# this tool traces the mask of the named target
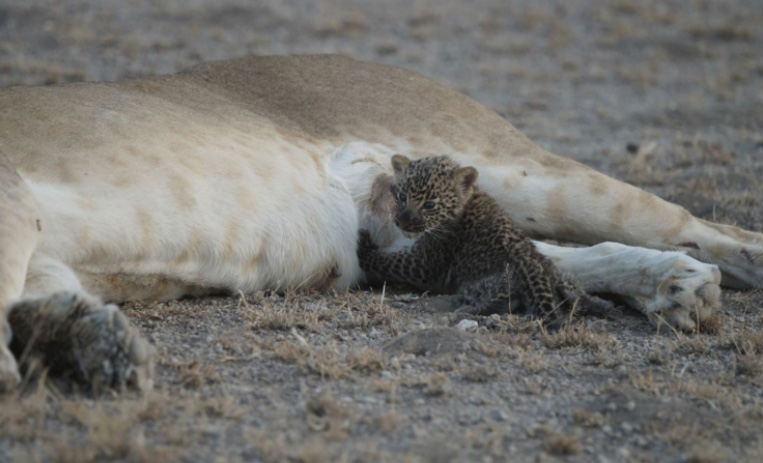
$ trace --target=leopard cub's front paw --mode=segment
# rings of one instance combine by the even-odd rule
[[[362,266],[363,262],[373,253],[379,250],[379,248],[374,242],[369,231],[365,229],[359,229],[358,244],[357,250],[357,254]]]

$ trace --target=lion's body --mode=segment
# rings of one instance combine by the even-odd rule
[[[592,244],[609,240],[661,249],[686,248],[718,266],[735,281],[751,286],[763,285],[763,240],[759,235],[699,221],[682,209],[576,163],[545,152],[490,110],[448,88],[407,71],[330,56],[255,58],[206,64],[182,74],[111,83],[94,83],[35,88],[11,88],[0,91],[0,309],[6,312],[14,303],[63,291],[91,293],[106,300],[161,299],[211,292],[293,287],[347,287],[360,278],[354,247],[357,226],[371,220],[383,227],[382,199],[364,208],[359,199],[377,193],[378,160],[389,148],[369,148],[371,158],[342,149],[353,142],[378,143],[418,158],[433,153],[450,153],[456,161],[475,166],[483,173],[479,186],[494,197],[517,225],[531,235]],[[686,312],[699,300],[712,306],[718,298],[699,294],[699,288],[718,287],[712,266],[698,267],[704,280],[686,290],[696,298],[678,305]],[[12,358],[0,344],[0,377],[15,376]],[[661,294],[660,284],[650,281],[646,290],[622,284],[615,289],[628,293]],[[2,316],[0,330],[9,333]]]

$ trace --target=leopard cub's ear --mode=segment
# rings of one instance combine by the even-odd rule
[[[455,176],[457,184],[461,186],[465,194],[471,194],[477,180],[478,176],[478,171],[473,167],[464,167],[456,170]]]
[[[396,176],[400,174],[409,167],[411,160],[405,156],[401,154],[394,154],[391,159],[391,163]]]

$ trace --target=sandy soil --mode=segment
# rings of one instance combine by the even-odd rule
[[[384,293],[255,295],[154,304],[125,304],[124,310],[157,347],[160,359],[156,390],[141,397],[129,392],[92,397],[67,390],[57,382],[30,381],[21,392],[0,398],[0,461],[74,462],[107,461],[418,462],[507,461],[638,462],[758,462],[763,458],[763,291],[726,292],[717,322],[704,333],[688,336],[665,330],[658,333],[640,316],[626,310],[549,335],[523,320],[511,317],[482,319],[474,332],[455,332],[441,300],[390,288]],[[406,67],[448,83],[498,111],[542,146],[576,159],[677,202],[699,216],[763,232],[763,8],[759,0],[611,1],[378,1],[374,2],[278,0],[39,1],[5,0],[0,5],[0,86],[111,79],[175,71],[202,61],[246,54],[342,52],[358,58]]]

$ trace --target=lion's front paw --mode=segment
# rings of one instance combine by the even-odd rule
[[[717,266],[703,263],[684,255],[671,253],[670,257],[661,262],[656,270],[661,271],[661,277],[654,280],[650,289],[651,297],[645,297],[640,300],[649,319],[658,326],[666,323],[684,331],[695,331],[700,323],[708,318],[719,303],[721,292],[720,288],[721,274]]]
[[[141,390],[149,390],[153,385],[153,347],[142,337],[138,331],[114,305],[105,305],[92,310],[74,323],[71,329],[71,346],[75,367],[84,380],[93,384],[114,387],[133,386]]]
[[[55,374],[67,375],[96,388],[133,386],[141,390],[151,389],[153,382],[153,349],[115,305],[104,305],[96,299],[82,294],[61,291],[46,298],[22,301],[12,308],[9,318],[20,347],[32,357],[37,357]]]

